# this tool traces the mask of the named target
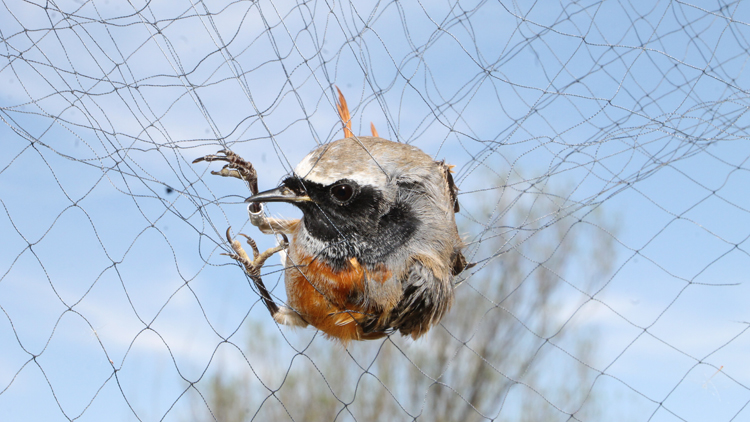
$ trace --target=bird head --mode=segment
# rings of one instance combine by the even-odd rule
[[[250,202],[286,202],[297,206],[303,213],[299,242],[312,254],[325,258],[335,267],[342,267],[353,257],[366,266],[373,266],[389,262],[398,265],[415,253],[440,254],[443,249],[452,253],[457,233],[453,214],[454,198],[441,165],[416,147],[373,137],[351,137],[321,146],[306,156],[278,188],[256,194],[246,200]]]

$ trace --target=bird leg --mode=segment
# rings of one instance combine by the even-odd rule
[[[236,260],[243,265],[246,273],[253,281],[265,305],[269,311],[272,317],[277,323],[297,327],[306,327],[308,324],[303,317],[291,308],[284,306],[279,306],[273,301],[260,276],[260,271],[266,260],[274,254],[288,248],[288,239],[282,232],[281,234],[284,243],[260,253],[254,240],[248,236],[243,234],[239,234],[247,239],[247,244],[251,246],[254,256],[252,262],[240,243],[237,239],[231,239],[230,228],[228,228],[226,234],[227,239],[235,253],[228,254],[224,254]]]
[[[247,243],[252,248],[253,256],[252,261],[243,248],[240,241],[231,238],[230,227],[226,232],[226,238],[235,253],[222,253],[243,265],[245,272],[253,281],[258,290],[265,305],[275,320],[280,307],[273,301],[260,276],[262,266],[272,255],[285,249],[288,245],[288,239],[283,233],[282,236],[284,243],[260,253],[254,240],[245,234],[239,234],[247,239]]]
[[[247,244],[251,246],[253,253],[252,261],[239,241],[231,238],[229,227],[225,235],[234,253],[224,254],[239,262],[244,268],[245,273],[252,279],[264,303],[274,320],[278,323],[292,326],[303,327],[308,325],[304,318],[291,308],[277,305],[271,297],[260,276],[262,267],[268,258],[288,247],[288,240],[285,234],[293,232],[300,220],[285,220],[265,217],[261,203],[251,203],[248,207],[250,221],[264,233],[271,234],[281,234],[284,243],[260,253],[254,240],[243,234],[239,234],[247,239]],[[216,153],[195,159],[192,163],[222,161],[227,163],[219,172],[211,171],[211,174],[226,177],[233,177],[245,181],[253,195],[258,194],[257,173],[252,164],[229,150],[221,150]]]
[[[255,212],[251,209],[252,203],[248,208],[249,219],[252,225],[256,226],[263,234],[293,234],[297,227],[300,221],[299,219],[280,219],[269,217],[267,217],[261,208],[258,212]]]
[[[230,227],[226,232],[226,237],[234,252],[226,255],[242,264],[246,273],[253,281],[260,294],[265,305],[274,318],[279,313],[279,306],[273,301],[260,276],[261,269],[267,259],[276,253],[286,248],[288,244],[286,236],[282,233],[284,243],[260,253],[254,240],[246,235],[242,234],[247,240],[247,244],[251,246],[253,253],[253,259],[251,260],[239,241],[231,238]],[[216,153],[195,159],[192,163],[222,161],[228,163],[219,171],[211,171],[211,174],[226,177],[232,177],[240,179],[246,182],[252,194],[258,194],[257,173],[252,164],[230,150],[221,150]],[[262,214],[262,208],[260,204],[251,204],[250,210]]]

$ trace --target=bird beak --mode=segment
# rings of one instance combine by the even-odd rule
[[[309,202],[313,200],[305,193],[297,194],[292,190],[287,187],[282,185],[281,187],[258,193],[246,199],[245,202],[252,203],[281,202],[295,203],[296,202]]]

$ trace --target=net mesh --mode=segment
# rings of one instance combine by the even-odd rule
[[[750,342],[746,273],[750,231],[748,113],[750,6],[747,2],[624,1],[530,2],[449,0],[442,2],[354,1],[60,1],[3,2],[0,18],[0,207],[0,418],[4,420],[342,420],[518,420],[740,421],[749,419],[750,371],[745,359]],[[455,166],[461,212],[457,217],[469,260],[478,264],[464,274],[453,309],[438,327],[416,342],[396,335],[343,348],[310,328],[295,330],[274,324],[249,278],[227,254],[226,228],[253,236],[262,250],[277,242],[248,224],[244,183],[210,175],[211,166],[190,164],[195,158],[229,148],[256,165],[261,189],[274,187],[314,147],[343,137],[336,107],[336,85],[347,95],[355,135],[369,135],[371,121],[383,138],[411,144]],[[281,261],[272,257],[262,275],[277,302],[285,302]],[[294,208],[277,205],[266,208],[275,216],[296,217]]]

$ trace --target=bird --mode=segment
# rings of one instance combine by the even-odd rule
[[[243,234],[253,251],[253,259],[249,257],[238,240],[231,238],[229,227],[226,236],[234,252],[227,255],[241,263],[257,287],[266,306],[277,323],[295,327],[313,326],[330,338],[347,345],[350,341],[378,339],[396,332],[417,339],[441,321],[453,304],[456,276],[471,266],[463,255],[464,243],[457,229],[455,214],[460,210],[457,198],[458,190],[451,173],[453,166],[435,160],[417,147],[381,138],[371,123],[372,136],[354,136],[351,130],[350,115],[344,96],[338,88],[337,108],[344,127],[344,138],[320,146],[311,151],[276,188],[258,193],[256,172],[251,164],[228,149],[193,161],[223,161],[227,163],[221,171],[211,173],[242,179],[249,184],[252,195],[247,200],[250,223],[266,234],[280,234],[284,239],[279,245],[260,254],[253,239]],[[265,261],[274,254],[285,250],[284,276],[287,300],[284,305],[277,305],[263,284],[260,271]],[[290,203],[302,211],[302,218],[293,220],[272,218],[265,215],[263,204],[272,202]]]

